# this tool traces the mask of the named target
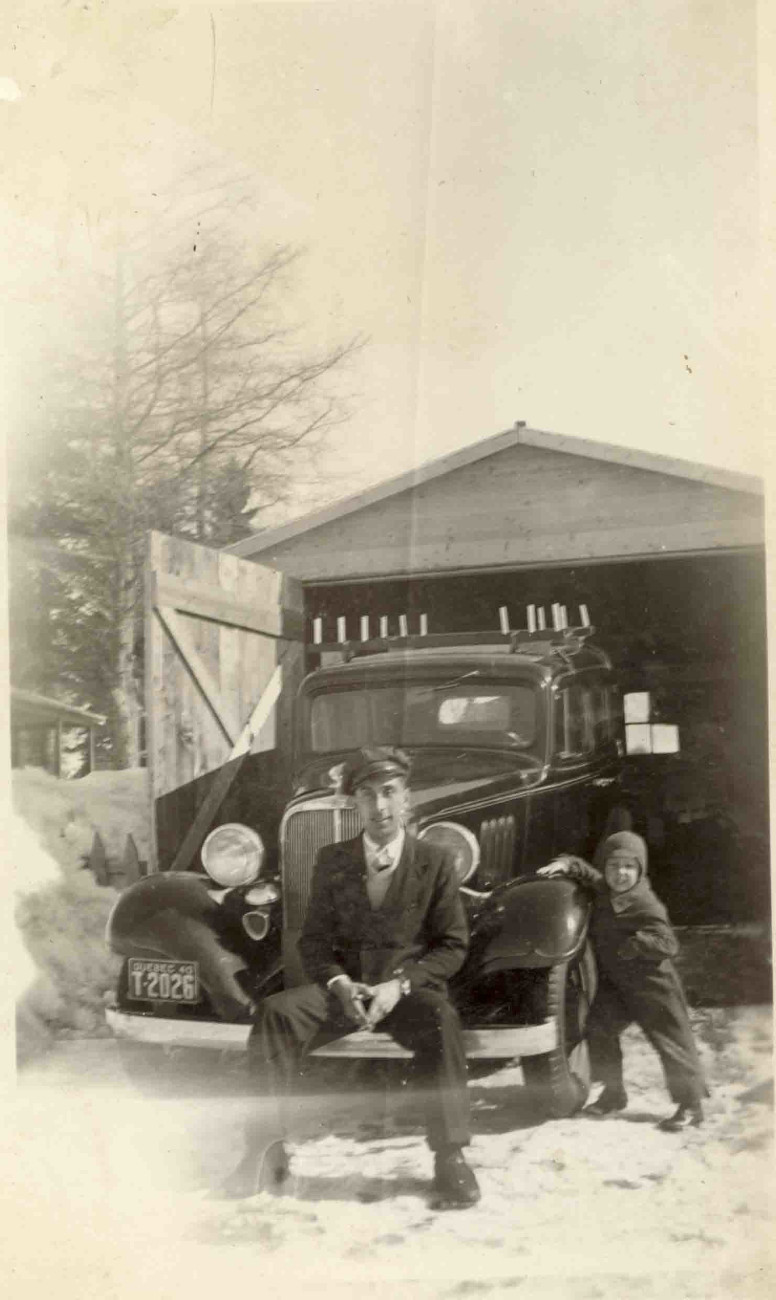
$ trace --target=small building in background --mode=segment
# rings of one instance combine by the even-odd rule
[[[95,769],[95,732],[106,721],[101,715],[28,691],[12,687],[10,693],[11,739],[11,768],[38,767],[57,777],[83,776]]]

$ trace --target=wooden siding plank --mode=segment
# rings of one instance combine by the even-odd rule
[[[294,618],[295,612],[272,607],[264,602],[271,593],[254,591],[250,604],[245,603],[239,590],[233,596],[227,588],[219,592],[198,582],[190,581],[183,583],[167,575],[156,573],[154,577],[155,603],[166,605],[201,618],[278,638],[291,635],[288,620]],[[234,558],[224,555],[223,559]]]
[[[166,709],[164,693],[163,658],[163,631],[154,615],[151,585],[151,574],[160,562],[161,538],[159,534],[151,532],[147,538],[144,577],[144,631],[146,751],[150,777],[151,848],[149,858],[149,868],[154,871],[157,865],[156,846],[158,841],[155,820],[155,799],[167,789],[166,776],[164,733],[165,725],[164,717]]]
[[[227,703],[221,697],[220,626],[211,620],[204,620],[189,613],[181,614],[184,625],[192,629],[201,658],[217,685],[221,702],[226,716],[237,732],[241,721],[239,715],[229,715]],[[210,714],[199,707],[197,717],[199,722],[198,735],[195,744],[195,776],[219,765],[223,760],[224,741],[221,735],[213,730]],[[198,580],[214,586],[218,586],[218,553],[210,548],[203,553],[199,547],[196,551],[186,550],[186,586]]]
[[[274,651],[268,665],[265,650],[265,645],[259,636],[244,637],[244,655],[243,660],[245,672],[244,680],[246,685],[243,718],[252,710],[258,695],[262,692],[274,665]],[[252,748],[253,752],[258,752],[260,737],[254,737]]]
[[[242,686],[240,675],[240,643],[245,632],[230,622],[219,625],[220,682],[222,695],[231,711],[232,716],[242,721],[246,715],[241,696]],[[230,602],[236,605],[238,597],[240,561],[235,564],[235,557],[219,553],[218,562],[218,583]]]
[[[762,530],[754,526],[748,529],[737,527],[729,531],[716,527],[700,530],[679,526],[665,530],[662,542],[651,529],[609,534],[609,546],[604,545],[601,534],[585,537],[578,535],[565,546],[552,546],[545,541],[508,539],[500,543],[456,543],[418,544],[413,547],[382,545],[371,550],[361,545],[357,550],[336,548],[320,555],[316,561],[306,557],[298,563],[310,582],[327,582],[427,574],[442,574],[453,571],[490,570],[500,567],[541,567],[552,564],[571,564],[594,560],[611,561],[628,558],[643,559],[652,556],[675,555],[762,546]]]
[[[283,644],[282,649],[279,643],[275,644],[277,661],[283,665],[284,688],[275,711],[275,741],[278,752],[286,766],[288,779],[292,774],[295,751],[295,701],[305,673],[305,648],[303,638],[298,640],[290,639]],[[298,623],[304,628],[305,612],[303,587],[299,580],[284,573],[280,577],[279,602],[284,609],[295,611]]]

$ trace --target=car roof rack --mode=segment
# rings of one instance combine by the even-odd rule
[[[555,652],[575,653],[583,647],[585,642],[596,630],[589,624],[585,626],[531,631],[523,630],[500,632],[490,630],[473,632],[449,633],[423,633],[371,638],[360,641],[348,640],[333,642],[307,642],[307,650],[317,653],[339,653],[346,662],[359,657],[394,651],[439,649],[443,648],[506,647],[509,653],[520,653],[540,657]]]

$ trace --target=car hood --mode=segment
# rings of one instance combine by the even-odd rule
[[[475,795],[483,790],[517,790],[534,785],[540,779],[542,767],[538,759],[524,754],[516,755],[495,751],[456,750],[440,748],[409,752],[412,759],[411,806],[416,815],[430,807]],[[299,775],[295,789],[295,797],[328,792],[334,793],[337,789],[337,768],[348,757],[344,754],[327,756],[308,763]]]

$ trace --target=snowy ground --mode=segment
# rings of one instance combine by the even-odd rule
[[[232,1087],[226,1096],[191,1086],[166,1099],[143,1096],[127,1081],[113,1041],[61,1042],[52,1054],[24,1072],[6,1110],[13,1134],[1,1205],[6,1269],[12,1270],[14,1300],[65,1293],[128,1300],[220,1295],[233,1286],[267,1295],[360,1296],[421,1298],[500,1297],[589,1300],[758,1298],[773,1293],[772,1220],[772,1075],[770,1007],[708,1010],[695,1023],[713,1091],[707,1129],[680,1135],[659,1134],[653,1122],[669,1110],[656,1061],[638,1033],[630,1033],[625,1047],[631,1106],[621,1118],[536,1123],[516,1068],[470,1082],[476,1132],[470,1153],[484,1196],[475,1209],[447,1214],[429,1211],[425,1195],[431,1163],[411,1103],[380,1091],[344,1094],[332,1089],[300,1115],[293,1191],[283,1199],[264,1195],[239,1204],[217,1201],[212,1193],[239,1154],[243,1124],[256,1107],[244,1088]]]
[[[258,1106],[232,1076],[221,1090],[185,1085],[164,1099],[142,1095],[128,1081],[114,1040],[64,1039],[24,1070],[2,1107],[7,1132],[0,1142],[1,1287],[15,1300],[64,1295],[115,1300],[193,1300],[248,1288],[266,1297],[304,1292],[315,1297],[433,1300],[473,1297],[557,1300],[755,1300],[773,1293],[776,1278],[770,1245],[773,1205],[771,1008],[719,1008],[696,1014],[695,1024],[713,1091],[706,1129],[681,1135],[659,1134],[653,1123],[670,1110],[656,1061],[638,1034],[629,1035],[626,1054],[631,1106],[624,1116],[598,1122],[581,1118],[539,1125],[516,1068],[471,1081],[475,1137],[469,1154],[484,1190],[482,1204],[463,1213],[435,1213],[426,1204],[431,1162],[413,1106],[395,1093],[342,1091],[330,1073],[327,1093],[309,1102],[298,1123],[292,1194],[283,1198],[259,1197],[235,1206],[212,1195],[240,1154],[244,1124]],[[97,825],[110,852],[119,855],[130,830],[143,857],[144,773],[102,774],[68,783],[27,771],[14,777],[17,822],[10,826],[17,895],[48,899],[66,933],[44,934],[43,975],[38,975],[16,934],[0,950],[3,989],[22,998],[29,1014],[59,1022],[43,994],[55,975],[59,1000],[91,1006],[103,986],[91,988],[102,929],[112,890],[98,890],[79,868]],[[64,940],[78,936],[72,954]]]

